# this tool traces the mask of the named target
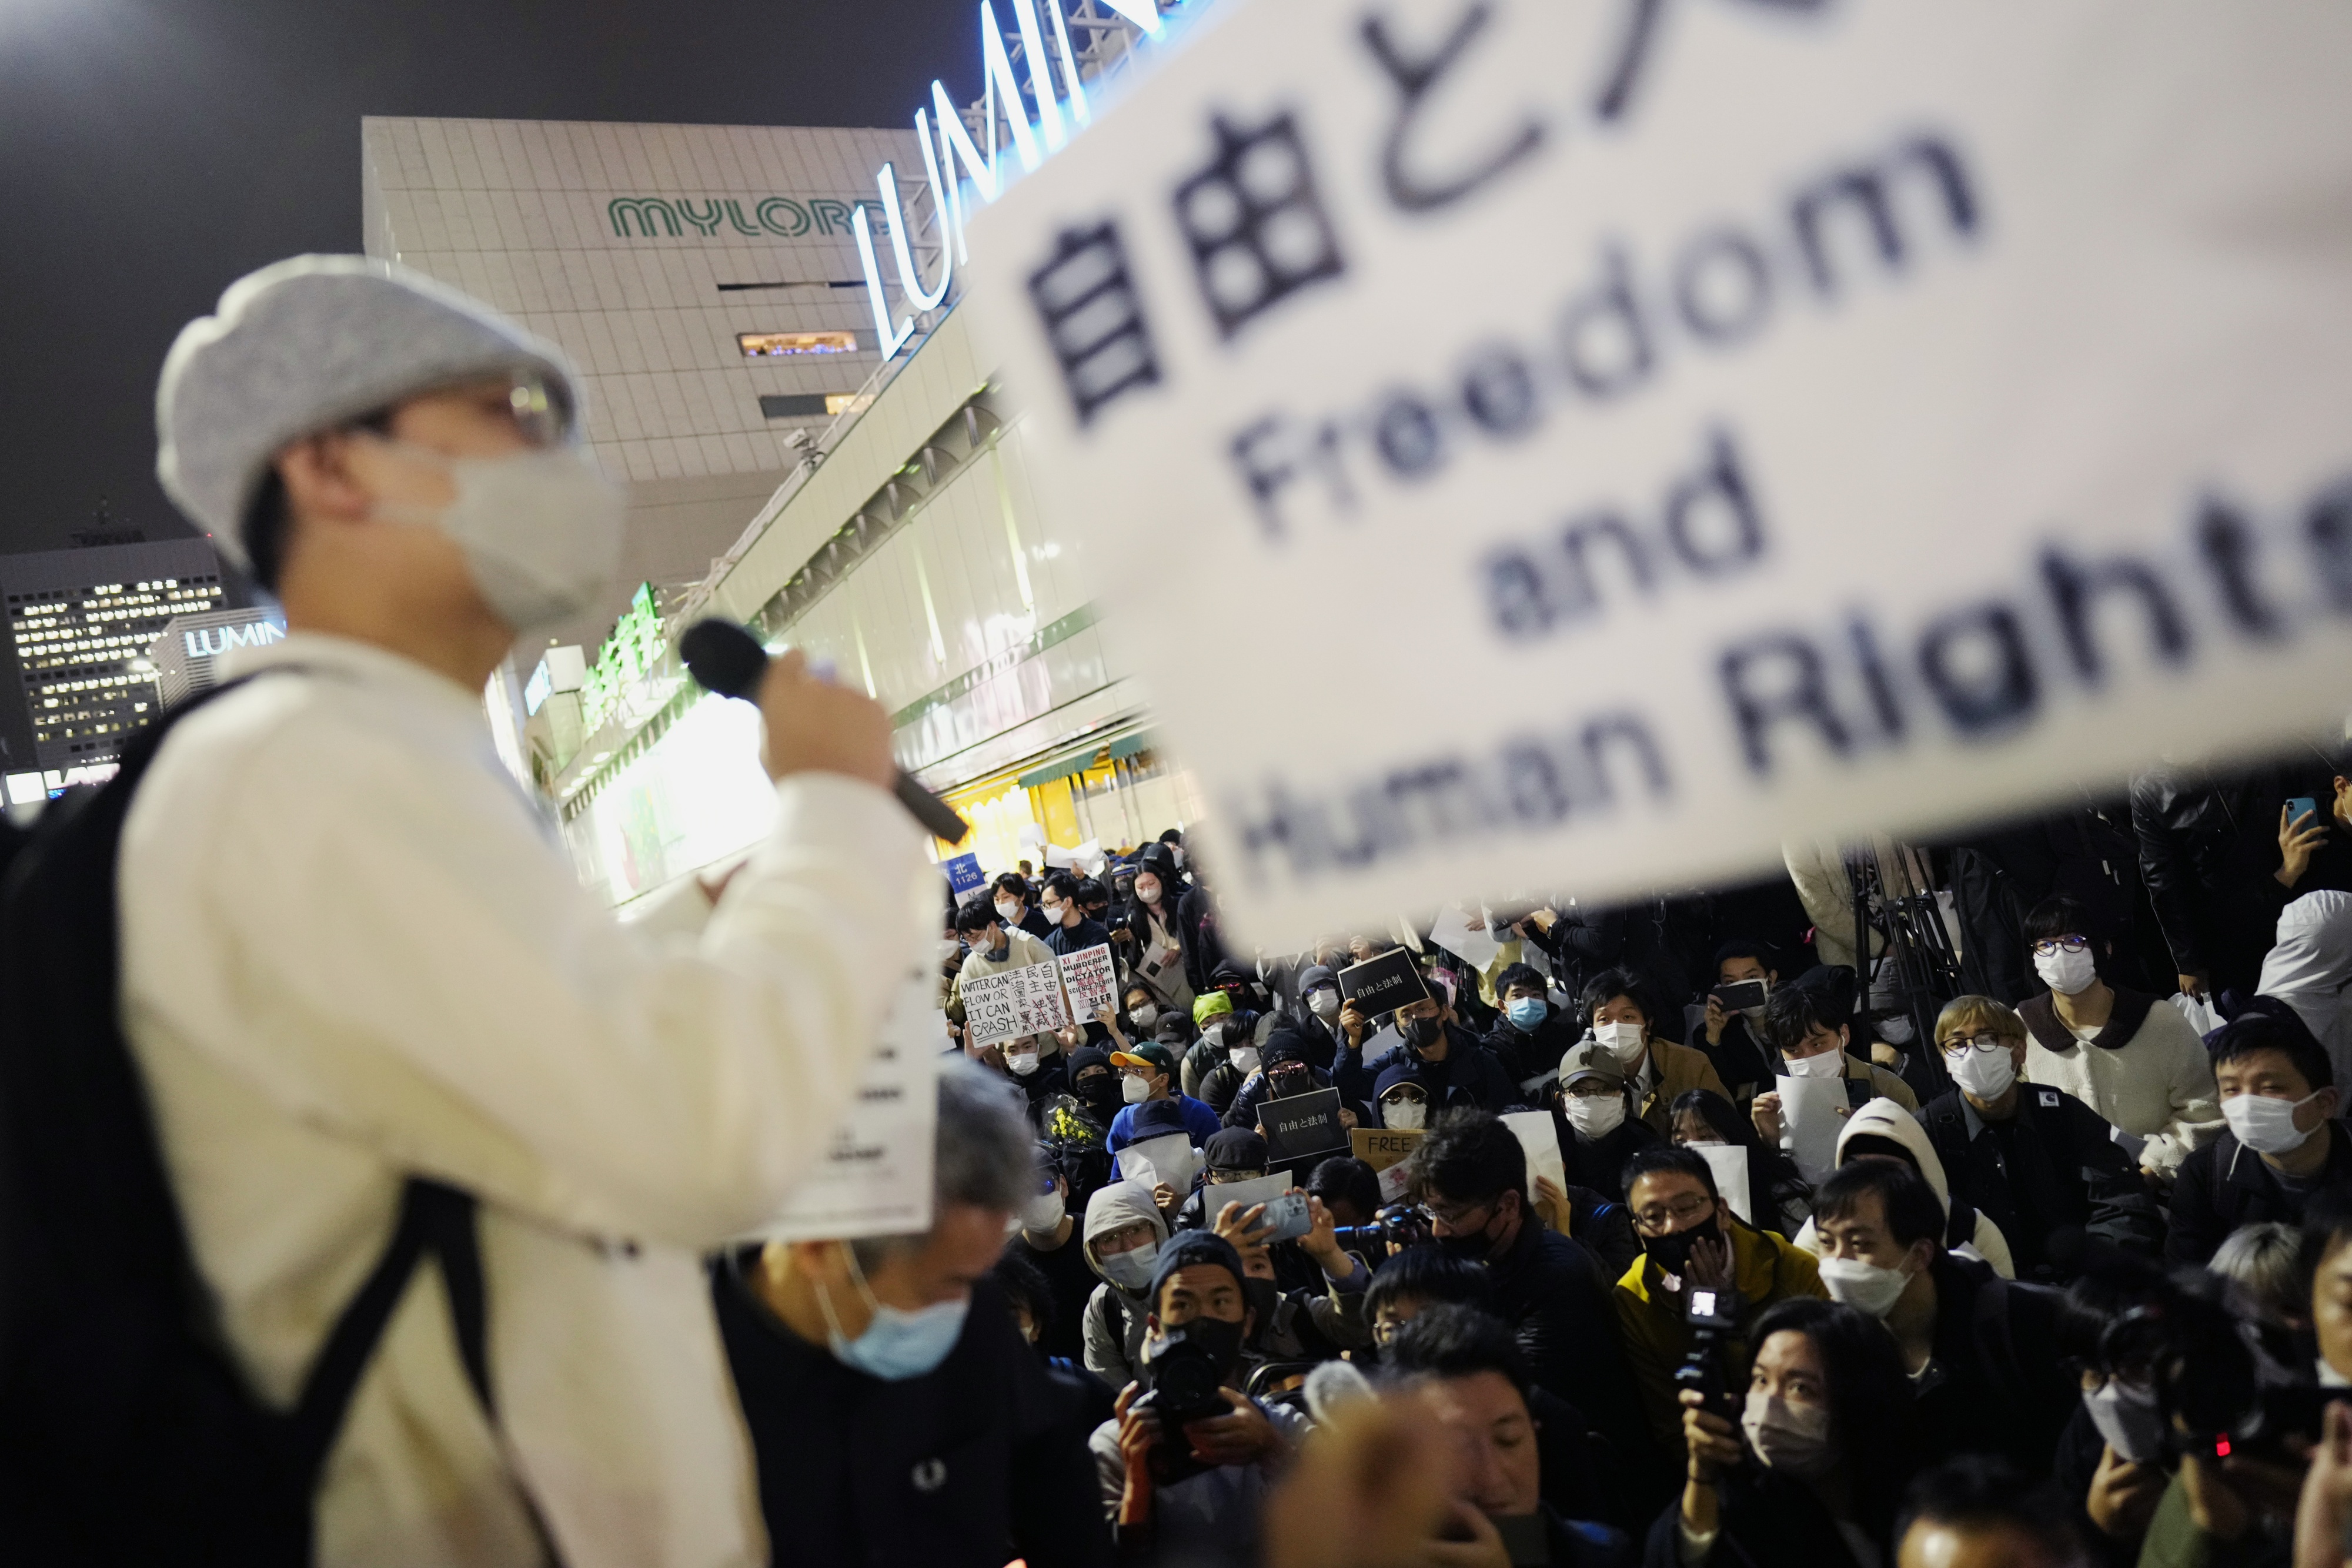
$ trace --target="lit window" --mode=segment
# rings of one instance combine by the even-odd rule
[[[746,358],[780,357],[815,354],[835,354],[856,351],[855,333],[848,331],[806,331],[797,332],[738,333],[739,347]]]

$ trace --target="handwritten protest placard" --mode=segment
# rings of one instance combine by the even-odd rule
[[[1969,5],[1222,0],[1162,52],[1149,76],[971,224],[972,305],[1007,382],[1030,390],[1025,433],[1044,504],[1086,519],[1090,591],[1140,625],[1175,603],[1211,603],[1248,638],[1138,638],[1132,653],[1171,743],[1206,796],[1223,913],[1268,947],[1472,890],[1561,883],[1591,900],[1776,866],[1784,837],[1930,832],[2114,783],[2162,751],[2247,752],[2342,719],[2352,674],[2352,228],[2336,220],[2352,181],[2352,10],[2336,0],[1970,0]],[[1365,644],[1365,606],[1383,608],[1377,723],[1362,703],[1299,704],[1276,672]]]
[[[1379,1176],[1382,1203],[1397,1202],[1404,1195],[1406,1184],[1406,1161],[1426,1134],[1425,1131],[1359,1127],[1349,1132],[1352,1155],[1370,1166]]]
[[[1100,1009],[1112,1005],[1116,998],[1116,977],[1109,946],[1100,945],[1059,957],[1058,963],[1070,1012],[1079,1022],[1093,1019]]]
[[[967,1040],[975,1047],[1058,1029],[1069,1021],[1056,964],[1043,962],[992,975],[963,979],[960,988],[966,1012]]]

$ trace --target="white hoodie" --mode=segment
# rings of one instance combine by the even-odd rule
[[[1872,1100],[1852,1113],[1839,1135],[1834,1158],[1843,1165],[1848,1140],[1861,1134],[1888,1138],[1907,1150],[1949,1216],[1951,1202],[1948,1177],[1923,1124],[1894,1100],[1882,1097]],[[2013,1259],[2004,1236],[1994,1222],[1979,1210],[1970,1240],[1950,1249],[1957,1254],[1981,1259],[2003,1279],[2015,1279]],[[1796,1246],[1818,1256],[1821,1249],[1813,1223],[1809,1219],[1794,1240]]]
[[[2352,1083],[2352,995],[2347,995],[2347,985],[2352,985],[2352,893],[2326,890],[2310,893],[2290,903],[2279,916],[2276,944],[2263,962],[2257,992],[2286,1001],[2329,1053],[2338,1084]]]

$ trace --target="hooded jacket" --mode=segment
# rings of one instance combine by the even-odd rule
[[[1101,1238],[1139,1221],[1152,1225],[1156,1246],[1165,1246],[1170,1235],[1167,1221],[1153,1202],[1150,1189],[1138,1181],[1121,1180],[1100,1188],[1088,1200],[1083,1228],[1085,1259],[1101,1282],[1088,1300],[1083,1331],[1085,1365],[1116,1390],[1135,1380],[1150,1308],[1147,1291],[1127,1291],[1110,1282],[1104,1274],[1095,1248]]]
[[[1871,1134],[1894,1141],[1905,1148],[1942,1204],[1948,1219],[1954,1209],[1948,1176],[1924,1125],[1911,1113],[1891,1099],[1874,1099],[1853,1113],[1837,1138],[1835,1160],[1843,1164],[1849,1141],[1857,1135]],[[2015,1278],[2012,1253],[1998,1225],[1971,1207],[1968,1211],[1969,1234],[1958,1242],[1952,1241],[1948,1229],[1947,1243],[1955,1252],[1982,1260],[2002,1279]],[[1818,1257],[1819,1244],[1815,1224],[1808,1218],[1793,1244]]]
[[[2352,1084],[2352,893],[2326,890],[2309,893],[2289,904],[2278,917],[2276,943],[2263,961],[2258,992],[2287,1002],[2329,1054],[2337,1084]]]

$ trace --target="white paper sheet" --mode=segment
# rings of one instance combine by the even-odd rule
[[[1501,1118],[1518,1139],[1527,1155],[1531,1200],[1535,1179],[1544,1176],[1564,1190],[1568,1185],[1555,1123],[1549,1111],[1508,1113]]]
[[[1211,1185],[1203,1187],[1203,1210],[1212,1228],[1226,1203],[1240,1203],[1244,1212],[1251,1207],[1269,1202],[1290,1189],[1294,1184],[1291,1171],[1286,1170],[1244,1182]]]
[[[1748,1151],[1740,1145],[1731,1145],[1701,1144],[1689,1145],[1707,1160],[1712,1168],[1718,1191],[1738,1218],[1751,1225],[1758,1224],[1751,1202]]]
[[[1433,924],[1429,940],[1459,956],[1476,969],[1484,971],[1499,954],[1500,945],[1489,933],[1486,913],[1483,906],[1472,908],[1457,904],[1442,910]]]
[[[1849,1104],[1843,1078],[1776,1078],[1774,1086],[1780,1097],[1784,1145],[1807,1181],[1818,1185],[1834,1167],[1835,1145]]]
[[[1202,1166],[1202,1157],[1185,1134],[1169,1134],[1129,1145],[1116,1157],[1120,1176],[1142,1181],[1148,1186],[1162,1183],[1181,1193],[1188,1192]]]

